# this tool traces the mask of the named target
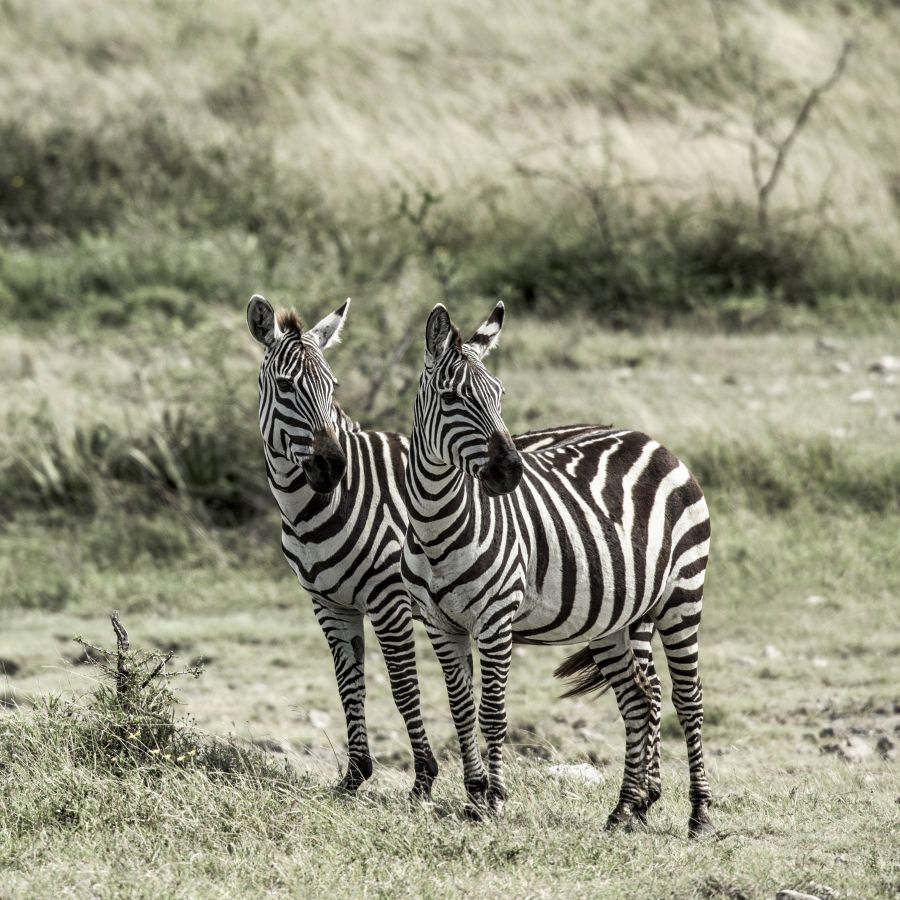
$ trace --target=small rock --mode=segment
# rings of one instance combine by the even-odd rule
[[[821,752],[835,755],[849,762],[861,762],[870,758],[873,753],[871,746],[859,736],[852,735],[845,738],[839,745],[838,743],[825,745],[821,748]]]
[[[872,362],[869,366],[869,371],[883,374],[893,372],[900,372],[900,357],[889,354],[885,354]]]
[[[314,728],[325,729],[331,724],[331,716],[326,712],[312,708],[308,713],[308,721]]]
[[[841,426],[837,426],[832,428],[829,433],[831,438],[837,440],[845,440],[850,437],[852,433],[848,428]]]
[[[789,889],[783,889],[777,892],[775,900],[824,900],[817,895],[810,894]]]
[[[833,370],[839,374],[845,375],[850,374],[853,370],[852,364],[845,360],[837,360],[832,363]]]
[[[831,338],[824,337],[817,339],[815,347],[819,352],[828,353],[833,353],[838,352],[841,348],[841,344],[837,341]]]
[[[829,663],[827,659],[818,656],[812,658],[812,665],[817,668],[823,669],[829,667]]]
[[[862,389],[857,391],[850,396],[849,401],[852,404],[860,404],[869,403],[874,400],[874,392],[870,389]]]
[[[893,373],[890,373],[883,376],[881,380],[882,384],[886,386],[893,386],[897,385],[898,381],[897,375]]]
[[[703,386],[706,382],[706,378],[702,374],[694,372],[690,374],[690,379],[693,384],[699,386]]]
[[[776,646],[769,644],[764,647],[764,654],[765,658],[773,661],[780,660],[784,658],[783,654]]]
[[[881,735],[876,744],[876,751],[882,759],[887,760],[893,759],[895,755],[895,749],[896,745],[892,739],[886,735]]]
[[[811,606],[821,606],[826,602],[825,598],[819,595],[811,595],[806,598],[806,603]]]
[[[731,385],[738,385],[738,379],[736,375],[732,374],[726,374],[722,379],[724,384]]]
[[[549,776],[561,781],[578,781],[584,783],[594,783],[598,784],[604,782],[604,775],[592,765],[585,763],[578,764],[561,764],[548,767],[546,771]]]

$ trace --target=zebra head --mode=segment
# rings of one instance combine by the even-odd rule
[[[425,368],[420,381],[415,408],[416,426],[423,437],[430,456],[458,468],[480,481],[492,496],[509,493],[517,487],[523,474],[523,462],[502,419],[501,410],[502,383],[484,367],[483,359],[497,343],[504,319],[504,304],[499,302],[490,315],[467,342],[463,343],[444,306],[439,303],[431,312],[426,327]]]
[[[296,313],[283,311],[276,316],[272,307],[262,296],[254,295],[248,304],[247,319],[251,334],[265,349],[259,376],[259,417],[262,436],[271,453],[288,459],[301,466],[312,489],[321,493],[330,493],[337,486],[346,469],[347,459],[339,444],[336,430],[337,412],[333,402],[334,387],[337,383],[322,352],[338,342],[350,299],[310,330],[304,332]]]

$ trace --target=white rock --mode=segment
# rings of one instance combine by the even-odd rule
[[[869,366],[870,371],[879,373],[900,372],[900,357],[888,354],[885,354],[872,362]]]
[[[764,647],[764,658],[775,661],[784,659],[783,654],[776,646],[769,644]]]
[[[549,776],[561,781],[578,781],[584,783],[593,783],[598,784],[604,782],[604,776],[597,768],[587,762],[577,764],[561,764],[548,767],[546,771]]]
[[[816,342],[816,349],[821,352],[828,353],[833,353],[838,351],[842,345],[837,341],[833,339],[825,337],[821,337]]]
[[[845,360],[838,360],[832,363],[832,367],[834,371],[840,374],[850,374],[853,370],[852,364]]]
[[[821,606],[826,602],[825,598],[819,595],[811,595],[806,598],[806,603],[811,606]]]
[[[861,389],[852,394],[849,399],[849,402],[853,404],[871,403],[874,399],[874,392],[870,389]]]
[[[845,427],[841,426],[837,426],[832,428],[829,433],[832,439],[839,440],[845,440],[851,435],[851,431]]]
[[[823,900],[819,896],[788,889],[783,889],[777,892],[775,900]]]
[[[828,668],[830,664],[828,660],[822,657],[816,657],[812,658],[812,665],[817,668],[823,669]]]
[[[695,372],[690,374],[690,380],[694,385],[701,386],[705,384],[706,380],[705,376],[699,373]]]

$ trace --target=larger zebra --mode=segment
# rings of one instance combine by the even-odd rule
[[[276,314],[265,298],[255,295],[248,304],[247,319],[251,334],[266,349],[259,371],[259,421],[270,488],[282,514],[282,550],[301,584],[311,595],[314,612],[330,646],[347,727],[349,762],[340,787],[353,793],[372,772],[364,711],[365,688],[363,615],[368,615],[384,654],[394,700],[405,722],[413,750],[415,773],[413,796],[428,800],[437,768],[421,718],[410,599],[400,575],[401,550],[406,524],[403,496],[408,440],[399,434],[360,430],[332,399],[336,381],[322,353],[338,342],[350,300],[307,332],[294,312]]]
[[[511,438],[501,416],[502,383],[482,364],[501,332],[505,308],[501,302],[465,344],[442,304],[435,307],[427,321],[425,363],[417,391],[406,482],[409,523],[403,554],[403,576],[420,609],[443,670],[460,745],[470,815],[501,811],[505,796],[501,749],[507,730],[505,694],[513,643],[554,644],[587,643],[556,671],[559,676],[577,676],[570,695],[612,686],[626,729],[625,769],[618,800],[607,821],[608,829],[642,819],[660,792],[658,760],[659,684],[648,647],[653,626],[659,630],[673,682],[673,700],[686,738],[690,770],[690,835],[712,832],[710,798],[701,745],[702,701],[697,642],[710,534],[708,509],[698,483],[671,453],[642,433],[600,426],[576,425]],[[487,744],[487,773],[478,749],[470,635],[480,655],[482,688],[477,717]]]

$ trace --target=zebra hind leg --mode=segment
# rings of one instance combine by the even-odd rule
[[[617,805],[609,816],[606,825],[607,830],[631,825],[645,818],[649,797],[647,782],[648,772],[648,740],[650,733],[652,710],[652,692],[644,671],[634,654],[628,631],[624,629],[616,633],[593,641],[588,645],[603,678],[612,688],[626,728],[626,744],[624,774]]]
[[[414,758],[415,781],[410,796],[411,800],[431,801],[432,784],[438,773],[438,766],[431,750],[421,715],[419,685],[416,667],[413,621],[408,596],[395,596],[390,597],[377,609],[369,609],[370,620],[383,652],[395,704],[405,722]]]
[[[366,690],[364,676],[364,635],[362,614],[355,611],[338,609],[314,599],[314,611],[328,642],[333,658],[338,688],[346,720],[348,740],[348,768],[337,789],[354,795],[365,780],[372,776],[373,766],[369,750],[364,708]]]
[[[631,624],[630,631],[633,652],[649,683],[651,695],[651,708],[649,734],[647,743],[648,755],[647,784],[648,797],[645,810],[637,812],[642,822],[646,822],[646,815],[652,805],[660,799],[662,791],[660,768],[661,742],[660,735],[661,707],[661,685],[653,660],[651,642],[654,630],[653,622],[648,619]]]
[[[699,654],[698,636],[702,603],[702,582],[699,588],[676,587],[660,611],[654,616],[665,651],[672,682],[672,697],[686,741],[690,776],[690,788],[691,814],[689,822],[689,834],[692,838],[716,834],[708,811],[711,801],[711,794],[705,771],[701,735],[703,716],[702,686],[698,670]]]

